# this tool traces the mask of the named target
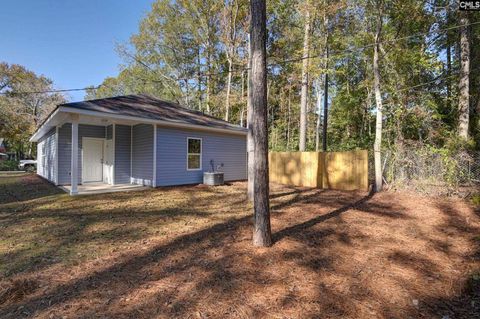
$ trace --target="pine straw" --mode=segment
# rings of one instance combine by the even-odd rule
[[[38,287],[37,282],[32,280],[20,279],[15,279],[9,282],[4,285],[0,286],[0,305],[7,302],[13,302],[21,300],[28,295],[33,293]]]
[[[19,226],[26,227],[36,235],[23,240],[41,240],[50,247],[32,258],[40,263],[30,264],[9,262],[5,280],[30,280],[38,283],[38,288],[16,298],[6,300],[0,307],[0,318],[32,317],[103,318],[432,318],[474,318],[479,316],[480,297],[477,290],[480,267],[480,214],[464,201],[455,199],[422,197],[404,192],[377,194],[373,196],[363,193],[291,188],[273,185],[271,197],[274,244],[271,248],[253,248],[251,244],[251,207],[244,201],[245,183],[215,188],[197,186],[163,189],[102,197],[45,197],[22,203],[26,208],[19,212],[10,204],[0,206],[1,222],[11,248],[7,251],[13,259],[22,259],[20,245],[10,237]],[[59,234],[53,235],[40,226],[59,215],[63,217],[53,225],[65,229]],[[76,254],[53,253],[62,250],[61,244]],[[76,263],[78,249],[89,249]],[[92,245],[84,242],[97,240],[104,245]],[[13,269],[17,264],[22,266],[21,272]]]

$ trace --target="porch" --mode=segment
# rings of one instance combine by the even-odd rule
[[[75,114],[64,112],[60,112],[52,119],[50,128],[39,143],[38,153],[40,161],[39,174],[72,195],[81,194],[89,194],[135,190],[142,189],[146,186],[155,187],[154,169],[155,137],[156,125],[136,120],[118,119],[103,115]]]

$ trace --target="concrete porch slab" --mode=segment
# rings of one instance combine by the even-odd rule
[[[105,183],[99,182],[94,182],[90,183],[86,183],[78,186],[78,195],[83,195],[98,194],[115,192],[132,191],[144,190],[150,187],[145,186],[133,184],[122,184],[110,185]],[[65,186],[58,186],[63,190],[68,193],[70,193],[71,186],[67,185]]]

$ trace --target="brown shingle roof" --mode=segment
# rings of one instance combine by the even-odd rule
[[[227,129],[237,131],[247,131],[243,127],[227,122],[191,109],[186,108],[174,103],[158,99],[148,95],[127,95],[108,98],[69,103],[58,105],[60,106],[69,107],[112,114],[172,122],[175,123],[198,125],[222,129]]]

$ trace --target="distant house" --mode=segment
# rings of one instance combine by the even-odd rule
[[[136,184],[154,187],[201,183],[204,171],[210,171],[212,164],[222,167],[226,181],[241,180],[246,179],[246,129],[170,102],[157,99],[147,95],[128,95],[59,105],[48,117],[32,136],[30,140],[38,143],[37,160],[37,173],[57,185],[69,185],[71,195],[78,193],[77,185],[84,185],[101,183],[107,185]]]
[[[6,147],[4,142],[4,138],[0,138],[0,153],[5,153],[7,152]]]
[[[0,161],[2,161],[8,159],[8,156],[6,148],[4,141],[4,138],[0,138]]]

